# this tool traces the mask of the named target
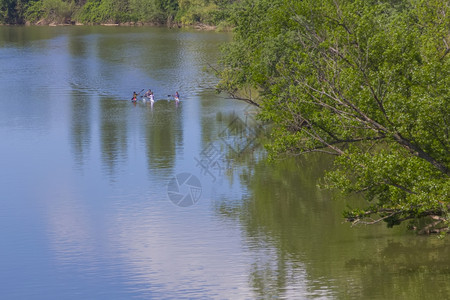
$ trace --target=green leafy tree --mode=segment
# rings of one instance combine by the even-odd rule
[[[0,0],[0,22],[4,23],[11,22],[11,18],[12,20],[14,17],[14,12],[16,1],[10,0]]]
[[[88,0],[82,8],[78,11],[76,15],[76,19],[81,22],[88,23],[117,23],[129,21],[136,21],[134,18],[130,8],[130,1],[114,0]]]
[[[0,23],[6,23],[10,24],[23,23],[26,21],[33,23],[40,21],[44,24],[47,22],[55,22],[66,23],[75,20],[82,23],[108,23],[141,22],[153,22],[170,25],[173,22],[188,24],[200,23],[218,24],[223,21],[223,27],[227,27],[227,22],[225,21],[229,16],[230,9],[234,4],[235,0],[116,0],[0,0]]]
[[[361,193],[368,201],[367,207],[347,210],[344,214],[346,219],[354,224],[373,224],[384,220],[390,227],[412,219],[411,227],[422,233],[449,231],[450,177],[450,60],[450,9],[448,1],[439,0],[379,1],[371,0],[273,1],[242,1],[233,16],[235,31],[234,41],[225,48],[219,89],[227,91],[235,97],[261,107],[260,118],[274,123],[272,142],[268,147],[273,156],[283,153],[296,155],[311,152],[321,152],[336,156],[334,169],[327,173],[325,185],[331,188],[338,188],[346,193]],[[242,90],[258,90],[259,100],[242,94]]]
[[[23,17],[28,0],[0,0],[0,23],[19,24],[23,23]]]
[[[167,23],[169,23],[169,24],[173,21],[178,10],[178,6],[179,2],[178,0],[157,0],[159,6],[166,16]]]
[[[130,0],[130,8],[134,16],[139,20],[145,22],[165,22],[166,16],[164,12],[161,8],[158,0]]]

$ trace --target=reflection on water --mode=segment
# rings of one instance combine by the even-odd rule
[[[288,159],[275,166],[269,166],[263,161],[247,161],[248,170],[241,173],[241,178],[250,191],[240,201],[232,203],[226,197],[215,203],[216,213],[227,219],[238,221],[243,227],[247,243],[256,252],[266,251],[271,255],[263,255],[260,263],[255,263],[250,274],[250,282],[259,296],[287,297],[292,290],[296,290],[299,280],[305,284],[304,290],[300,289],[302,295],[314,297],[387,299],[400,292],[406,294],[405,298],[423,299],[431,295],[441,298],[446,298],[450,291],[447,283],[450,273],[447,254],[450,249],[448,242],[405,234],[404,228],[391,230],[381,227],[350,228],[343,223],[339,213],[345,208],[345,201],[338,197],[334,199],[329,192],[318,189],[316,185],[319,181],[324,170],[331,162],[322,156],[311,155],[305,159]],[[423,282],[424,278],[432,278],[432,282]],[[347,199],[357,203],[359,199]]]
[[[0,140],[0,189],[2,198],[0,212],[0,279],[2,283],[2,297],[9,299],[214,298],[394,298],[421,299],[431,297],[442,299],[449,295],[449,241],[406,235],[403,227],[388,231],[382,226],[366,228],[352,228],[342,223],[341,212],[347,202],[357,203],[360,199],[345,199],[316,187],[323,172],[333,162],[322,156],[286,159],[277,164],[268,164],[264,158],[261,135],[267,129],[256,121],[251,108],[213,93],[210,88],[217,79],[202,71],[207,62],[214,63],[218,56],[217,46],[230,38],[228,34],[159,28],[85,27],[0,27]],[[167,183],[179,173],[193,174],[200,180],[202,195],[198,203],[188,208],[176,207],[167,196]],[[140,101],[134,104],[129,101],[132,91],[153,89],[157,100],[153,105]],[[178,90],[183,100],[179,104],[167,97]]]
[[[90,150],[91,134],[92,134],[91,121],[92,116],[91,114],[93,98],[86,94],[82,93],[72,99],[71,116],[71,133],[70,133],[72,148],[73,146],[74,159],[77,165],[83,167],[88,156],[89,148]]]
[[[171,174],[171,169],[174,167],[177,154],[181,154],[183,142],[183,112],[182,105],[180,105],[174,101],[168,102],[170,101],[157,101],[153,106],[153,110],[151,116],[146,119],[145,127],[146,133],[145,137],[146,143],[149,170],[154,170],[157,172],[162,172],[166,169],[168,169],[167,174]]]

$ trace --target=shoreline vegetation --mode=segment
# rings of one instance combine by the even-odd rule
[[[231,31],[230,21],[232,10],[236,8],[239,1],[229,0],[195,0],[191,1],[181,0],[73,0],[69,1],[59,0],[0,0],[0,25],[26,25],[49,26],[88,25],[117,26],[166,26],[172,28],[188,27],[202,30]]]
[[[183,24],[175,23],[171,24],[151,22],[134,22],[112,23],[82,23],[78,22],[62,23],[51,21],[46,20],[45,18],[34,23],[28,22],[24,24],[0,24],[0,26],[17,26],[15,25],[24,26],[94,26],[117,27],[125,27],[129,26],[140,27],[158,27],[181,28],[189,28],[198,30],[213,31],[220,31],[224,32],[227,31],[231,31],[231,28],[224,28],[218,29],[218,26],[209,24],[198,23],[192,24]]]

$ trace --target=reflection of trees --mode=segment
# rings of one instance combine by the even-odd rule
[[[241,118],[245,123],[248,119],[244,113],[248,107],[248,106],[231,99],[226,99],[226,95],[219,96],[212,90],[204,90],[197,95],[203,101],[200,101],[202,114],[201,119],[201,124],[209,124],[201,127],[202,133],[202,143],[207,144],[215,140],[219,137],[220,133],[227,129],[227,128],[237,116]],[[211,98],[216,99],[211,102]],[[209,125],[214,123],[214,126]]]
[[[81,34],[80,33],[86,34],[87,32],[83,29],[78,29],[78,28],[75,30],[69,31],[67,35],[68,39],[68,45],[67,49],[69,53],[70,53],[72,57],[82,57],[88,54],[89,46],[89,45],[86,41],[86,39],[83,39]],[[83,65],[79,67],[85,69],[85,67],[87,66]],[[74,67],[78,66],[78,64],[73,64]],[[83,73],[85,72],[82,69]]]
[[[90,144],[91,126],[90,120],[91,102],[93,100],[85,96],[73,97],[72,102],[72,107],[71,112],[72,116],[71,129],[71,133],[72,144],[75,160],[78,165],[82,166],[86,157],[88,149]]]
[[[272,253],[273,251],[264,254],[261,256],[272,257],[276,257],[277,259],[273,261],[269,259],[266,260],[259,258],[250,266],[250,283],[254,291],[259,297],[267,299],[275,298],[276,299],[285,294],[285,289],[289,284],[289,277],[293,274],[286,274],[289,270],[288,263],[289,265],[288,258],[284,253],[276,249],[277,253]]]
[[[202,135],[201,133],[203,149],[210,143],[213,142],[223,143],[225,149],[230,150],[233,152],[232,149],[237,150],[238,153],[227,153],[227,156],[234,160],[239,158],[241,150],[246,150],[250,146],[254,145],[254,138],[259,137],[260,135],[260,124],[255,121],[253,117],[248,117],[241,111],[221,111],[223,103],[208,108],[215,112],[203,114],[202,115],[201,123],[206,125],[201,127]],[[202,108],[204,111],[207,104],[203,104],[203,102],[212,103],[220,101],[202,101]]]
[[[450,294],[450,285],[447,283],[450,278],[450,268],[449,259],[450,247],[448,242],[426,237],[413,237],[407,241],[394,241],[390,240],[380,248],[379,254],[371,257],[359,255],[357,258],[349,258],[345,264],[347,271],[355,274],[354,277],[359,279],[358,284],[360,288],[360,295],[364,298],[373,298],[373,295],[377,295],[377,298],[384,299],[392,298],[399,286],[408,293],[405,299],[446,299]],[[374,285],[373,282],[379,282],[381,285]]]
[[[72,135],[71,133],[72,145],[76,163],[81,166],[83,165],[87,150],[89,149],[91,129],[90,115],[91,111],[91,102],[94,99],[86,93],[81,93],[72,92],[71,96],[72,100],[71,105],[71,110],[72,118],[71,127]],[[68,40],[68,51],[75,57],[81,55],[86,52],[87,44],[82,40],[77,39],[76,37],[71,36]],[[74,75],[70,78],[82,76],[87,73],[88,66],[84,60],[77,60],[73,59],[69,61],[70,73]],[[72,84],[72,88],[76,89],[77,87]]]
[[[128,102],[110,101],[105,100],[100,102],[100,116],[101,123],[100,127],[101,133],[101,145],[102,161],[107,170],[109,175],[113,175],[115,167],[121,157],[125,160],[127,156],[127,122],[123,107],[130,104]]]
[[[250,281],[258,297],[285,297],[288,290],[305,284],[307,290],[301,292],[314,296],[326,296],[368,298],[389,298],[400,293],[409,299],[422,298],[428,294],[443,298],[449,293],[448,284],[444,284],[444,280],[448,280],[449,268],[448,264],[449,242],[418,238],[404,233],[396,236],[397,231],[386,229],[383,225],[371,228],[350,228],[348,224],[342,224],[342,212],[346,201],[358,201],[358,199],[332,199],[330,194],[317,188],[317,183],[329,161],[324,161],[321,156],[309,156],[308,159],[287,159],[275,165],[269,165],[263,159],[256,163],[246,162],[247,168],[241,175],[242,184],[248,187],[248,193],[242,200],[233,202],[225,200],[215,202],[217,213],[225,217],[237,220],[241,223],[255,260],[249,271]],[[395,242],[390,241],[385,236],[390,236]]]
[[[202,141],[205,145],[209,143],[218,139],[220,134],[229,126],[236,117],[236,112],[225,112],[219,111],[212,115],[207,117],[203,117],[203,124],[214,124],[214,126],[202,126]]]
[[[115,28],[110,30],[106,29],[104,33],[99,40],[97,46],[102,58],[109,63],[114,64],[122,64],[133,67],[147,69],[151,72],[162,70],[169,68],[174,68],[178,61],[174,58],[179,50],[179,45],[176,39],[170,35],[168,30],[165,35],[159,33],[165,29],[159,29],[137,28],[133,30],[134,34],[130,34],[130,29]]]
[[[335,220],[329,213],[327,197],[316,187],[317,179],[321,174],[324,166],[330,163],[319,159],[314,160],[315,164],[308,164],[304,161],[297,161],[290,159],[275,165],[268,166],[264,160],[251,165],[242,173],[241,178],[244,183],[249,189],[250,195],[240,203],[233,203],[221,202],[218,207],[220,212],[237,219],[243,224],[247,235],[255,247],[255,252],[261,252],[259,246],[268,249],[275,247],[269,254],[266,259],[260,257],[252,267],[250,275],[251,283],[259,297],[265,297],[269,295],[273,297],[284,297],[287,287],[301,285],[299,281],[304,276],[302,267],[294,267],[296,261],[302,261],[302,255],[305,251],[305,247],[309,244],[317,247],[326,242],[321,240],[327,233],[319,232],[326,227],[329,232]],[[313,236],[312,232],[318,232],[317,236]],[[323,256],[328,254],[322,250]],[[310,242],[304,242],[306,238]],[[267,255],[263,253],[263,257]]]
[[[21,26],[2,26],[0,33],[0,46],[4,46],[4,41],[16,43],[20,45],[25,45],[23,44],[41,40],[48,40],[53,38],[57,36],[63,32],[59,30],[49,30],[45,27],[33,26],[29,26],[25,27]]]
[[[159,171],[173,168],[176,156],[176,151],[182,147],[183,143],[182,118],[179,115],[182,110],[181,103],[179,107],[175,107],[175,101],[157,101],[154,105],[153,111],[151,117],[147,118],[146,130],[147,152],[149,170],[155,170]]]
[[[252,157],[255,148],[259,148],[258,139],[261,135],[261,128],[253,118],[248,118],[242,111],[236,112],[231,110],[223,112],[218,109],[214,109],[208,113],[202,113],[201,122],[203,124],[201,136],[202,145],[197,164],[203,173],[209,175],[214,181],[218,178],[222,177],[226,175],[231,183],[236,173],[233,169],[239,169],[238,165],[246,165],[241,163],[242,161]],[[211,102],[219,102],[217,101],[208,101]],[[220,111],[211,112],[214,110]]]

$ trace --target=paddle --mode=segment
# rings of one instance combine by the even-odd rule
[[[142,89],[136,96],[136,97],[140,95],[145,89]],[[133,97],[131,99],[133,102]]]
[[[179,95],[175,94],[176,95],[167,95],[168,97],[172,97],[176,100],[179,101]]]

